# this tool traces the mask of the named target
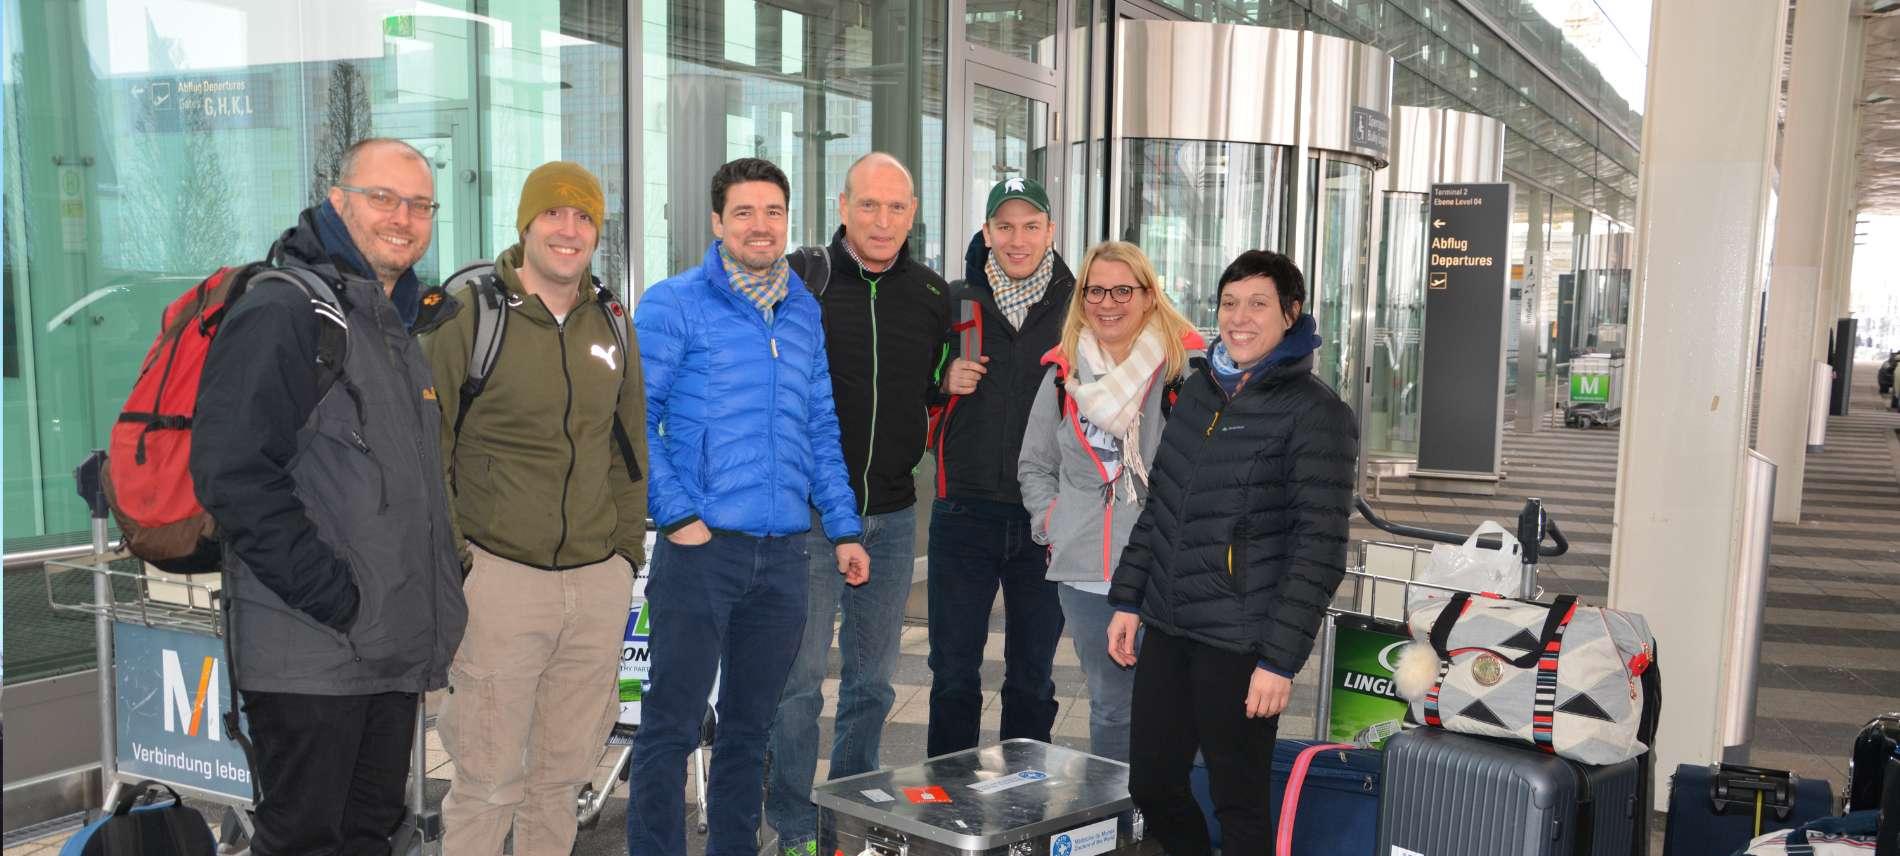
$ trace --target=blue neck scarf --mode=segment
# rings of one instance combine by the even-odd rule
[[[315,219],[319,238],[334,263],[347,272],[364,278],[377,279],[373,269],[356,246],[340,216],[328,200],[317,206]],[[399,277],[389,297],[405,327],[412,325],[418,314],[420,302],[420,285],[412,267]]]
[[[1322,343],[1312,316],[1308,314],[1302,316],[1286,334],[1280,343],[1265,357],[1245,366],[1238,365],[1232,358],[1224,341],[1217,341],[1209,352],[1209,366],[1217,383],[1230,398],[1238,393],[1245,383],[1264,369],[1296,362],[1317,350]]]

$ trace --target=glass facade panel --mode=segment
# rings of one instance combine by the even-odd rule
[[[1311,209],[1309,253],[1302,266],[1307,278],[1308,305],[1305,310],[1313,313],[1323,340],[1314,371],[1335,390],[1339,397],[1357,410],[1361,332],[1357,315],[1362,309],[1368,286],[1374,171],[1370,166],[1330,157],[1312,159],[1315,206]]]
[[[1288,244],[1281,214],[1291,206],[1285,198],[1287,149],[1253,144],[1149,139],[1125,141],[1120,197],[1122,233],[1116,237],[1142,247],[1155,266],[1163,287],[1190,321],[1211,336],[1217,325],[1218,279],[1228,263],[1248,248],[1284,249]]]
[[[218,267],[258,260],[301,210],[326,195],[345,147],[366,136],[393,136],[417,145],[433,167],[440,210],[418,272],[425,284],[511,244],[520,184],[530,169],[554,158],[578,161],[601,177],[608,203],[595,272],[619,288],[627,281],[626,140],[623,112],[627,4],[622,0],[445,0],[394,14],[377,4],[271,0],[78,0],[74,2],[6,4],[6,31],[45,37],[7,40],[4,85],[4,245],[0,258],[5,273],[4,510],[6,552],[86,542],[88,521],[70,473],[83,456],[103,444],[158,327],[161,308]],[[90,646],[90,621],[82,633],[62,634],[46,610],[44,586],[18,590],[13,571],[7,573],[6,630],[13,639],[70,640],[48,646],[6,645],[43,667],[8,669],[7,681],[29,680],[86,662],[76,645]]]
[[[1417,456],[1421,393],[1424,314],[1428,197],[1424,194],[1386,192],[1377,292],[1369,302],[1371,346],[1370,381],[1361,443],[1369,455],[1408,458]]]
[[[644,199],[641,246],[644,278],[651,283],[698,263],[711,240],[709,182],[718,165],[741,156],[772,160],[786,172],[791,183],[790,244],[825,244],[838,224],[836,200],[851,162],[873,150],[890,152],[904,162],[917,182],[920,210],[912,232],[912,253],[935,269],[943,270],[945,4],[920,0],[839,0],[804,4],[799,12],[756,0],[696,2],[642,2],[641,162]]]
[[[988,194],[997,182],[1012,178],[1030,178],[1047,185],[1048,104],[1026,97],[976,84],[971,100],[968,146],[970,168],[966,196],[971,207],[966,223],[981,225],[984,221]]]
[[[965,30],[968,43],[996,50],[1010,56],[1053,68],[1056,63],[1053,37],[1056,31],[1059,0],[1012,0],[1005,2],[990,0],[968,0],[965,4]]]

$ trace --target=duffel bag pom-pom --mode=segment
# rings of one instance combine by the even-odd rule
[[[1395,688],[1400,696],[1410,701],[1417,701],[1423,698],[1431,688],[1439,670],[1439,659],[1430,645],[1415,642],[1404,647],[1398,660],[1394,675]]]

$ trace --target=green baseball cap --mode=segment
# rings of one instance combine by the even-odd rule
[[[1025,178],[1010,178],[997,183],[989,193],[986,209],[986,219],[994,217],[999,207],[1009,200],[1018,199],[1025,201],[1045,213],[1049,213],[1050,207],[1048,196],[1042,185],[1033,179]]]

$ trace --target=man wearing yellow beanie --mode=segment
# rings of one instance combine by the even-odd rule
[[[604,214],[604,197],[596,178],[579,164],[557,160],[537,168],[526,179],[516,217],[521,241],[498,256],[493,273],[443,296],[424,339],[443,410],[442,439],[457,527],[468,547],[469,626],[449,671],[450,691],[438,730],[456,768],[443,808],[444,853],[498,855],[512,825],[515,854],[568,854],[576,834],[575,801],[617,716],[619,649],[630,603],[633,571],[643,560],[646,483],[645,395],[637,348],[623,305],[589,273]],[[468,377],[478,315],[506,311],[505,335],[480,394],[455,395]]]

